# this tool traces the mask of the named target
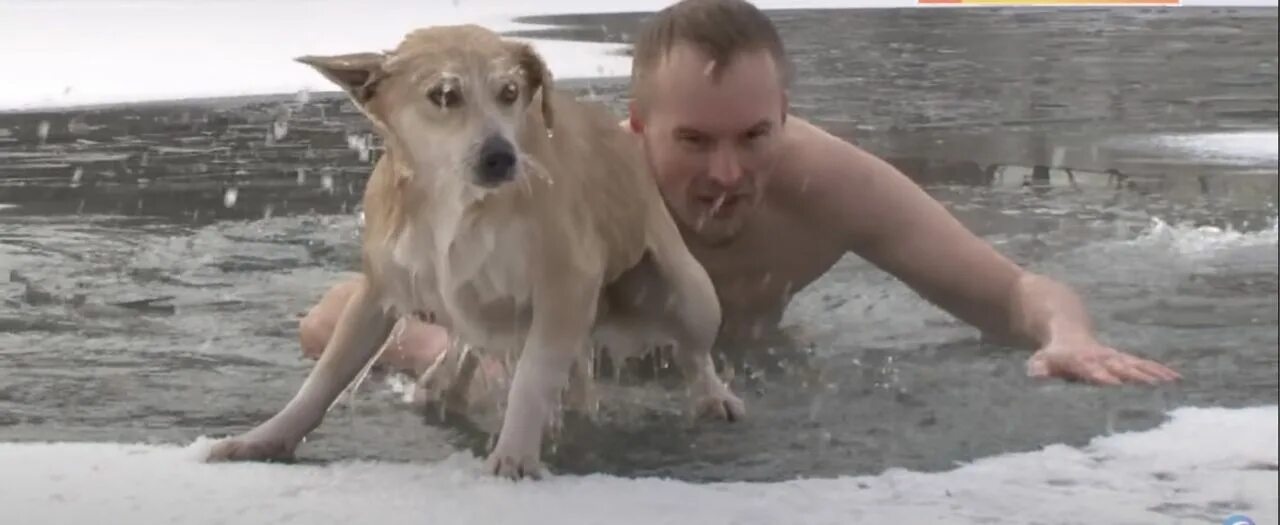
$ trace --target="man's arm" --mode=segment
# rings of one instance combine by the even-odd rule
[[[966,228],[950,212],[892,165],[850,144],[815,130],[811,147],[819,149],[805,156],[817,165],[808,167],[820,172],[821,189],[807,196],[823,224],[838,228],[849,249],[903,281],[924,298],[994,338],[1009,343],[1039,349],[1028,364],[1032,375],[1055,375],[1103,383],[1115,383],[1131,380],[1153,382],[1176,379],[1178,374],[1160,365],[1111,349],[1097,342],[1089,316],[1080,298],[1070,288],[1047,277],[1025,271]]]

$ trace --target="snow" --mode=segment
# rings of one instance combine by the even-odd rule
[[[875,475],[765,483],[734,482],[695,484],[669,479],[629,479],[604,475],[556,476],[539,481],[510,482],[482,474],[479,459],[463,453],[433,465],[352,461],[324,465],[208,464],[198,461],[212,441],[202,438],[185,447],[104,443],[0,443],[0,510],[22,522],[49,524],[147,523],[412,523],[597,524],[703,523],[708,524],[988,523],[1218,523],[1228,515],[1241,512],[1259,523],[1277,523],[1277,406],[1238,409],[1186,408],[1173,411],[1167,423],[1154,430],[1101,437],[1080,449],[1055,444],[1038,451],[987,458],[945,472],[923,473],[894,469]]]

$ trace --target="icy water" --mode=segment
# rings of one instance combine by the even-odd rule
[[[1075,285],[1090,304],[1106,341],[1177,368],[1187,379],[1170,387],[1096,388],[1024,377],[1025,352],[990,345],[865,262],[851,256],[798,296],[785,321],[811,358],[767,373],[739,375],[736,386],[749,403],[750,419],[737,426],[687,424],[674,410],[680,394],[655,388],[618,388],[600,425],[572,429],[551,460],[557,471],[669,476],[689,480],[766,480],[878,472],[890,467],[938,471],[975,458],[1063,443],[1076,445],[1108,432],[1150,428],[1179,405],[1238,407],[1277,403],[1276,88],[1276,9],[1186,9],[787,12],[775,16],[797,62],[799,80],[792,95],[796,112],[889,159],[943,201],[962,221],[1021,263]],[[103,441],[187,443],[198,436],[236,433],[272,415],[293,395],[311,365],[298,354],[297,316],[356,264],[356,205],[368,169],[367,128],[361,116],[332,94],[249,99],[148,104],[56,113],[0,113],[0,441]],[[407,408],[389,382],[378,381],[335,411],[298,453],[306,462],[358,458],[428,462],[463,448],[482,449],[488,439],[469,428],[436,424]],[[627,40],[637,15],[543,17],[578,38]],[[624,83],[615,79],[563,83],[622,110]]]

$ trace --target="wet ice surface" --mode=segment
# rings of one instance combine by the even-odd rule
[[[931,471],[999,453],[1033,450],[1051,443],[1079,444],[1110,431],[1151,428],[1177,406],[1241,407],[1277,403],[1276,161],[1273,150],[1201,154],[1194,145],[1218,141],[1240,146],[1240,131],[1276,135],[1276,9],[1201,10],[1047,11],[791,13],[778,17],[802,78],[792,95],[798,112],[888,158],[945,202],[962,220],[1017,261],[1076,285],[1093,308],[1107,342],[1171,364],[1188,379],[1174,387],[1101,389],[1025,378],[1024,354],[989,345],[864,262],[850,257],[800,295],[786,317],[812,347],[813,360],[737,383],[752,416],[739,426],[689,425],[677,415],[679,392],[627,389],[613,393],[601,425],[573,429],[551,459],[557,471],[669,476],[687,480],[767,480],[879,472],[892,466]],[[0,115],[0,271],[0,437],[0,441],[42,440],[188,443],[197,436],[236,433],[270,416],[295,392],[311,363],[299,358],[296,317],[355,264],[357,199],[369,167],[363,118],[331,95],[313,94],[304,104],[292,96],[184,104],[154,104],[78,113]],[[463,449],[482,450],[488,438],[464,428],[427,424],[383,382],[375,382],[349,407],[338,408],[299,452],[306,462],[345,459],[437,460]],[[620,82],[598,81],[579,89],[621,108]],[[635,18],[591,18],[623,34]]]

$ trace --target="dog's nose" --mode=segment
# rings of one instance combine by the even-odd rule
[[[510,141],[498,135],[494,135],[488,138],[481,146],[476,175],[479,184],[488,187],[493,187],[510,180],[514,178],[516,159],[514,148]]]

